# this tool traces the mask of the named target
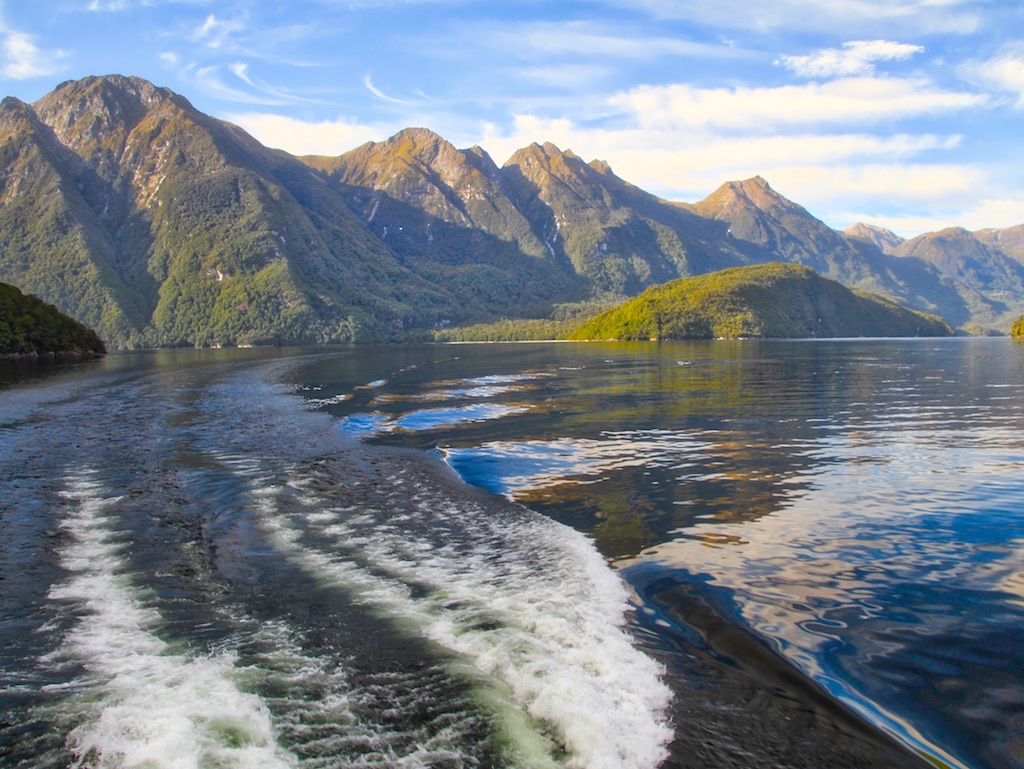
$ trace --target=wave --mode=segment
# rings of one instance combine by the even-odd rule
[[[229,651],[213,655],[189,655],[158,637],[162,617],[147,604],[127,574],[111,511],[120,498],[108,495],[87,470],[72,474],[63,496],[73,504],[72,512],[60,525],[70,540],[60,553],[61,564],[69,573],[67,580],[50,588],[51,599],[67,603],[79,616],[60,649],[46,661],[52,664],[78,664],[83,672],[68,688],[75,691],[70,719],[77,723],[66,738],[76,766],[97,769],[137,767],[160,769],[200,767],[263,767],[273,769],[296,766],[296,758],[278,745],[270,713],[264,701],[239,687],[234,654]]]
[[[441,647],[452,659],[450,670],[471,683],[480,704],[497,716],[496,726],[505,755],[515,766],[625,769],[657,766],[667,755],[666,746],[674,734],[665,712],[672,697],[656,662],[636,648],[624,625],[629,606],[627,589],[584,535],[526,509],[476,492],[454,482],[440,463],[426,464],[420,455],[363,448],[286,472],[284,480],[261,479],[257,461],[249,457],[219,457],[220,461],[254,483],[251,496],[262,527],[272,543],[325,585],[343,590],[360,604],[395,622],[403,631]]]

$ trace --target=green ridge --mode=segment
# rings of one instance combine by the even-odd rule
[[[103,354],[107,351],[97,334],[78,322],[62,314],[53,306],[32,295],[25,295],[16,287],[0,283],[0,356],[54,355],[84,357]]]
[[[731,269],[676,281],[649,289],[639,296],[582,324],[568,338],[576,340],[607,340],[751,338],[950,336],[954,330],[938,317],[905,309],[884,298],[851,290],[834,281],[822,277],[807,266],[771,263]]]

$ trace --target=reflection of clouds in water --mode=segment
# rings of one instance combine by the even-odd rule
[[[708,457],[709,445],[680,432],[667,430],[638,431],[606,433],[601,440],[565,438],[546,441],[490,442],[471,449],[448,448],[444,450],[446,461],[464,476],[482,474],[486,468],[486,477],[481,484],[494,491],[514,496],[518,492],[552,487],[568,483],[586,483],[609,472],[626,468],[653,468],[682,471],[696,466]],[[475,470],[468,473],[470,464]]]

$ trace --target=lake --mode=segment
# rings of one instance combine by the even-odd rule
[[[328,350],[161,351],[113,354],[102,360],[65,366],[5,365],[0,374],[0,765],[52,767],[430,767],[879,766],[1024,767],[1024,397],[1024,347],[1005,338],[408,346]]]

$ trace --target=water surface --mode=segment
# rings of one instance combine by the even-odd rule
[[[55,370],[0,374],[0,457],[5,489],[0,515],[0,764],[15,766],[163,766],[167,755],[183,756],[181,766],[567,766],[571,767],[909,765],[869,734],[872,728],[940,764],[970,767],[1021,767],[1024,602],[1024,403],[1019,396],[1024,348],[1007,340],[471,345],[319,351],[160,352],[123,355]],[[844,737],[821,727],[822,714],[842,725]]]

